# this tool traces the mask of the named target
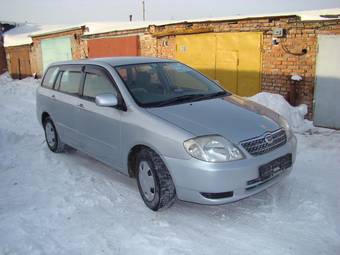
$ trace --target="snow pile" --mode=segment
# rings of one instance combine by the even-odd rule
[[[285,117],[294,131],[297,132],[304,132],[309,130],[314,127],[311,121],[304,119],[304,116],[308,113],[307,105],[303,104],[296,107],[291,106],[285,99],[284,97],[278,94],[274,94],[266,92],[261,92],[257,94],[249,98],[249,99],[265,106]]]
[[[6,95],[6,94],[17,95],[19,101],[22,100],[28,100],[28,98],[35,101],[35,90],[42,80],[38,79],[34,79],[33,77],[28,77],[24,79],[20,80],[16,80],[11,78],[7,71],[4,75],[0,75],[0,84],[2,91],[2,93]]]
[[[251,254],[255,255],[270,254],[294,255],[299,254],[317,255],[321,254],[334,255],[340,254],[340,191],[339,187],[340,171],[340,132],[329,130],[320,134],[297,134],[299,144],[295,168],[289,177],[280,183],[256,195],[234,203],[218,206],[206,206],[177,201],[170,209],[156,213],[146,208],[139,194],[135,179],[131,179],[120,174],[99,162],[75,151],[57,154],[50,152],[44,140],[43,130],[37,120],[35,109],[35,90],[39,81],[29,78],[22,80],[13,80],[7,74],[0,76],[0,254],[47,254],[51,255],[68,254],[101,254],[105,255],[118,254],[196,254]]]
[[[13,81],[13,80],[9,74],[8,72],[3,73],[5,74],[0,75],[0,85],[4,85],[8,84],[8,83]]]

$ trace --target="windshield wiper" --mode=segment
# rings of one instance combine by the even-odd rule
[[[206,94],[188,94],[190,95],[185,95],[179,96],[163,101],[156,103],[154,103],[151,105],[159,107],[161,106],[170,105],[176,103],[187,101],[189,100],[190,101],[199,98],[203,97]]]
[[[191,102],[218,97],[220,96],[229,95],[228,93],[224,91],[220,91],[220,92],[208,94],[193,94],[178,96],[164,101],[153,103],[152,102],[152,106],[154,106],[159,107],[173,104],[187,101]]]
[[[230,94],[225,91],[222,91],[218,92],[209,94],[205,94],[200,97],[198,97],[194,100],[197,101],[205,99],[209,99],[222,96],[228,95]]]

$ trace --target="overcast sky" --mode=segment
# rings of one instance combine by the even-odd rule
[[[29,0],[0,0],[0,20],[23,22],[24,21],[48,24],[72,24],[81,23],[87,21],[128,21],[129,14],[132,14],[134,20],[142,20],[142,0]],[[308,10],[340,7],[340,0],[145,0],[146,6],[146,20],[174,20],[179,19],[215,17],[243,14],[262,14],[266,13],[291,11]]]

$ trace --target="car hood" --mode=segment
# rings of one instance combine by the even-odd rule
[[[234,95],[226,96],[226,97],[181,104],[155,108],[148,108],[147,111],[191,133],[195,136],[199,136],[213,134],[221,135],[236,144],[241,141],[262,135],[267,132],[279,129],[278,119],[279,115],[271,110],[250,100]]]

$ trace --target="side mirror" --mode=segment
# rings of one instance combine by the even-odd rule
[[[95,101],[96,105],[103,107],[113,107],[118,105],[118,100],[116,96],[112,94],[100,94],[102,95],[98,95],[95,97]]]

